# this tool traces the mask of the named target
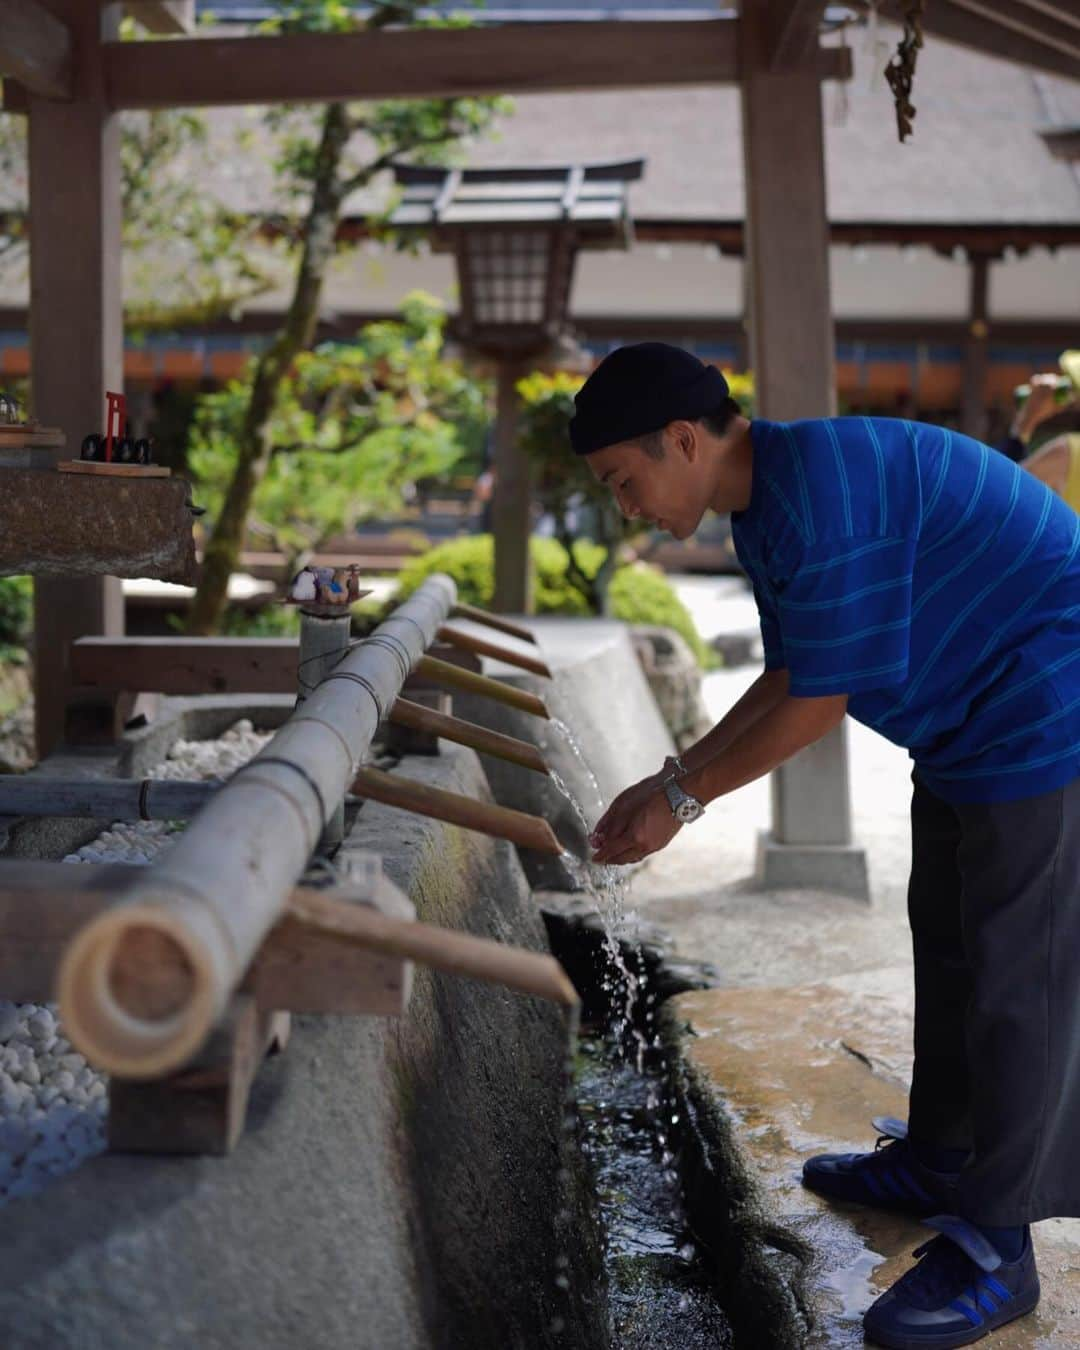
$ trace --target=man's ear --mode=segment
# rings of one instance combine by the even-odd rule
[[[675,449],[690,465],[696,461],[699,451],[696,424],[681,419],[669,424],[668,431]]]

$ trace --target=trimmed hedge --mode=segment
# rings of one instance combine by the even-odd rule
[[[635,563],[616,568],[609,593],[612,617],[631,624],[663,625],[675,630],[687,641],[702,669],[717,665],[715,655],[703,641],[691,617],[662,572],[645,564]],[[401,572],[395,602],[409,596],[428,575],[441,571],[454,579],[462,603],[488,607],[494,594],[494,547],[492,535],[469,535],[441,544],[406,565]],[[555,539],[535,536],[529,541],[534,570],[535,612],[587,616],[589,611],[584,597],[567,576],[567,551]],[[588,540],[575,543],[574,554],[579,567],[588,574],[595,572],[603,558],[605,550]]]

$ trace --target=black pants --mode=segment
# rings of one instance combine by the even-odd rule
[[[1080,780],[1040,797],[987,805],[950,805],[928,790],[916,776],[912,807],[913,856],[908,901],[915,956],[915,1059],[908,1126],[914,1143],[971,1150],[960,1179],[956,1209],[967,1219],[989,1225],[1018,1225],[1053,1216],[1080,1216]]]

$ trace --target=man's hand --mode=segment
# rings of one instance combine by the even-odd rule
[[[660,788],[664,781],[665,773],[661,770],[624,789],[611,803],[594,828],[589,840],[594,849],[602,846],[608,838],[622,834],[639,811]]]
[[[605,832],[600,836],[598,826],[592,837],[595,849],[592,862],[619,865],[635,863],[666,846],[681,827],[674,817],[661,787],[662,779],[658,776],[635,785],[619,796],[599,824],[604,825],[619,807],[618,825],[613,821],[606,824]],[[624,798],[629,798],[634,793],[632,805],[622,805]],[[649,782],[652,786],[649,792],[642,791]]]

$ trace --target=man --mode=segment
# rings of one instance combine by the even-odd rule
[[[592,840],[597,862],[631,863],[653,853],[726,793],[767,773],[835,728],[847,712],[908,749],[914,762],[913,857],[909,894],[916,984],[915,1057],[908,1126],[886,1120],[874,1152],[811,1158],[803,1182],[825,1196],[919,1214],[939,1234],[917,1251],[920,1261],[869,1309],[863,1322],[871,1341],[899,1349],[964,1346],[1035,1307],[1040,1292],[1028,1225],[1047,1216],[1080,1215],[1080,988],[1080,517],[1005,457],[962,435],[910,421],[854,418],[777,423],[740,417],[721,375],[678,348],[649,343],[616,350],[599,365],[577,396],[570,441],[630,517],[644,516],[682,540],[692,534],[707,509],[730,512],[735,546],[754,588],[764,640],[765,671],[717,726],[680,758],[619,796],[598,823]]]

